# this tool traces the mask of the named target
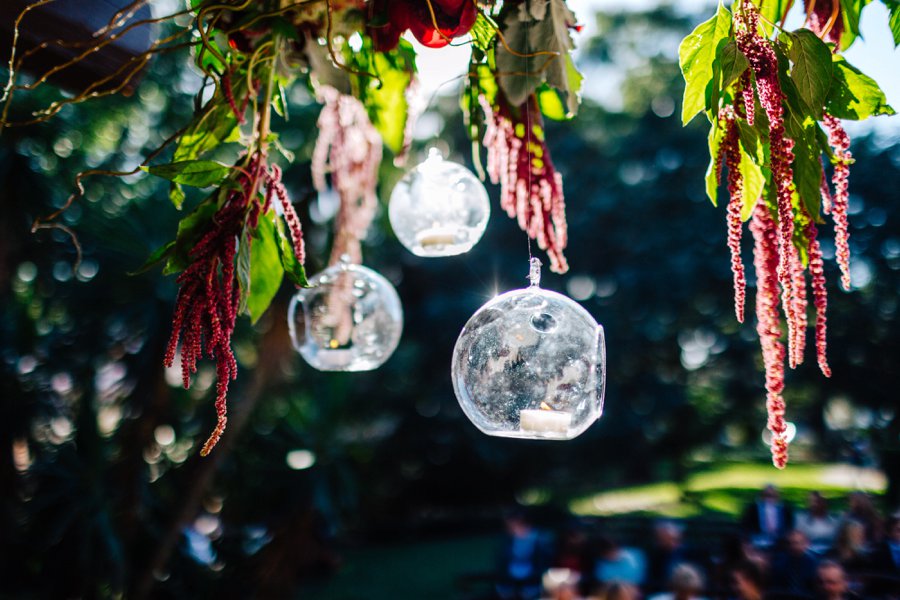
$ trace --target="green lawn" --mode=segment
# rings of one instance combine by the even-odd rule
[[[683,487],[667,482],[605,491],[576,498],[568,504],[572,512],[584,516],[605,516],[635,514],[681,517],[697,516],[707,512],[737,515],[756,492],[768,483],[778,486],[787,500],[801,505],[809,491],[818,490],[840,505],[848,492],[859,489],[880,493],[886,488],[886,481],[882,473],[872,469],[861,469],[841,464],[797,464],[780,471],[768,465],[739,463],[723,465],[696,473],[688,478]]]

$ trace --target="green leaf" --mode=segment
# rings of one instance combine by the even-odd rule
[[[474,24],[470,32],[474,47],[482,52],[486,54],[490,49],[495,38],[498,27],[494,21],[480,10]]]
[[[719,88],[718,81],[718,65],[716,58],[721,46],[726,46],[731,25],[731,13],[723,7],[720,2],[715,16],[700,25],[683,40],[679,48],[679,62],[685,82],[685,87],[682,111],[682,121],[685,126],[700,112],[706,109],[717,110]]]
[[[202,188],[221,183],[229,175],[230,167],[219,162],[203,160],[186,160],[163,165],[157,165],[141,168],[145,171],[178,184]]]
[[[180,210],[181,209],[186,198],[185,192],[180,184],[172,182],[170,189],[169,198],[172,203],[176,209]]]
[[[281,284],[284,272],[279,254],[279,247],[274,222],[275,217],[274,210],[260,217],[258,225],[251,237],[249,294],[247,296],[246,307],[253,323],[257,322],[270,305]]]
[[[785,32],[778,37],[788,48],[787,54],[792,64],[790,76],[796,87],[800,97],[808,107],[810,115],[817,119],[821,119],[824,105],[832,80],[832,54],[827,45],[809,30],[801,29],[794,32]]]
[[[179,139],[173,157],[173,162],[178,162],[197,159],[207,152],[217,147],[222,143],[239,140],[240,132],[237,120],[227,103],[222,102],[201,113]]]
[[[183,270],[190,264],[190,257],[189,253],[205,232],[209,222],[217,210],[217,204],[213,195],[205,200],[179,222],[174,249],[170,255],[163,271],[164,275],[174,274]]]
[[[248,227],[244,227],[240,236],[237,250],[236,265],[236,273],[239,286],[239,291],[238,312],[241,313],[247,312],[247,306],[251,288],[251,252],[252,246],[251,239],[252,235]]]
[[[364,38],[363,47],[355,52],[347,46],[345,56],[349,65],[357,71],[376,74],[379,79],[351,74],[350,78],[355,94],[365,106],[372,122],[381,135],[386,146],[396,154],[402,153],[406,143],[406,134],[408,115],[407,91],[416,73],[415,50],[409,42],[401,40],[397,48],[389,52],[375,52],[370,38]]]
[[[554,87],[564,96],[568,114],[576,114],[580,101],[581,78],[568,53],[575,48],[569,32],[569,26],[577,20],[563,0],[548,0],[544,2],[521,3],[517,8],[509,10],[503,23],[502,32],[506,45],[501,44],[496,46],[495,53],[499,84],[510,104],[519,107],[544,83]],[[507,51],[507,44],[514,52]]]
[[[718,60],[721,66],[721,88],[725,89],[738,79],[750,65],[745,55],[738,48],[736,42],[732,39],[727,42],[724,46],[720,46],[721,50],[718,57]]]
[[[285,273],[293,284],[302,287],[308,287],[309,285],[306,275],[304,265],[298,261],[294,251],[292,239],[286,229],[283,219],[277,218],[275,221],[275,229],[277,234],[281,263]]]
[[[821,201],[821,185],[822,171],[820,159],[821,153],[818,142],[816,129],[820,128],[817,123],[810,123],[798,131],[794,126],[788,126],[787,130],[788,134],[794,141],[794,160],[792,164],[793,178],[797,192],[804,202],[810,214],[818,215]]]
[[[128,273],[129,276],[138,275],[147,271],[163,260],[169,257],[174,250],[176,242],[173,240],[164,245],[152,252],[145,262],[135,270]]]
[[[843,29],[839,44],[841,50],[846,50],[856,39],[860,33],[859,25],[862,9],[872,0],[840,0]]]
[[[545,83],[540,86],[537,91],[538,104],[543,115],[553,120],[561,121],[573,119],[576,114],[569,111],[569,107],[566,103],[566,95],[560,92],[557,88],[551,87]],[[566,56],[565,60],[569,71],[568,78],[576,94],[580,95],[583,81],[583,76],[576,68],[571,56]]]
[[[713,205],[717,207],[717,201],[720,171],[719,166],[719,160],[722,149],[722,144],[725,133],[725,128],[714,126],[709,128],[708,143],[710,159],[705,178],[706,192]]]
[[[888,7],[889,13],[889,26],[891,30],[895,46],[900,46],[900,0],[882,0],[884,4]]]
[[[754,2],[757,6],[762,17],[764,17],[761,24],[767,35],[771,35],[772,31],[772,27],[768,23],[780,24],[786,12],[794,2],[794,0],[764,0],[759,2]]]
[[[741,144],[739,169],[742,176],[742,220],[746,221],[750,219],[757,202],[763,191],[766,181],[766,177],[761,168],[754,159]]]
[[[862,120],[872,116],[896,114],[894,110],[887,102],[885,94],[875,81],[848,63],[843,57],[835,55],[833,59],[832,83],[831,88],[826,104],[827,112],[837,118],[855,120]]]

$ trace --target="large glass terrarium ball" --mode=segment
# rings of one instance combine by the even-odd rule
[[[299,290],[292,300],[288,312],[289,330],[294,347],[311,366],[321,371],[365,371],[377,368],[390,357],[398,345],[403,325],[402,305],[394,287],[382,276],[369,268],[343,261],[328,268],[310,280],[311,287]]]
[[[415,255],[426,257],[437,257],[457,255],[469,251],[483,235],[490,215],[490,201],[484,186],[472,172],[457,163],[443,160],[439,151],[433,148],[424,162],[407,173],[393,189],[389,205],[389,217],[392,227],[400,242]]]
[[[468,418],[484,433],[496,436],[533,439],[571,439],[581,434],[601,415],[605,384],[605,346],[603,329],[584,308],[566,296],[534,286],[512,291],[494,298],[475,313],[464,327],[455,346],[452,363],[452,380],[457,399]]]

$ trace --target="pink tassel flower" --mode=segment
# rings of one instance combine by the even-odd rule
[[[482,96],[481,103],[487,118],[487,126],[483,143],[487,151],[487,170],[492,182],[501,186],[501,206],[511,218],[517,218],[519,226],[549,255],[551,271],[564,274],[569,268],[563,252],[567,244],[567,227],[561,175],[555,170],[544,138],[540,112],[532,97],[521,109],[524,114],[519,117],[503,114],[507,111],[495,110]]]

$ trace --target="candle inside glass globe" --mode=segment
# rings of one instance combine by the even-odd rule
[[[605,346],[603,329],[585,309],[566,296],[540,288],[538,283],[540,261],[535,258],[538,273],[532,270],[532,285],[525,289],[510,291],[491,300],[473,315],[462,330],[454,349],[452,364],[452,381],[457,398],[466,416],[484,433],[503,437],[566,440],[580,435],[601,415],[605,385]]]
[[[294,347],[311,366],[321,371],[363,371],[376,369],[390,357],[398,345],[403,325],[402,306],[396,290],[384,277],[369,268],[342,260],[311,279],[309,288],[299,290],[290,303],[288,317],[290,334]]]
[[[469,251],[484,233],[490,214],[490,201],[484,186],[473,173],[461,165],[450,161],[445,161],[437,149],[432,148],[424,162],[407,173],[394,188],[389,202],[389,218],[393,229],[399,240],[405,247],[418,256],[429,257],[451,256]]]

